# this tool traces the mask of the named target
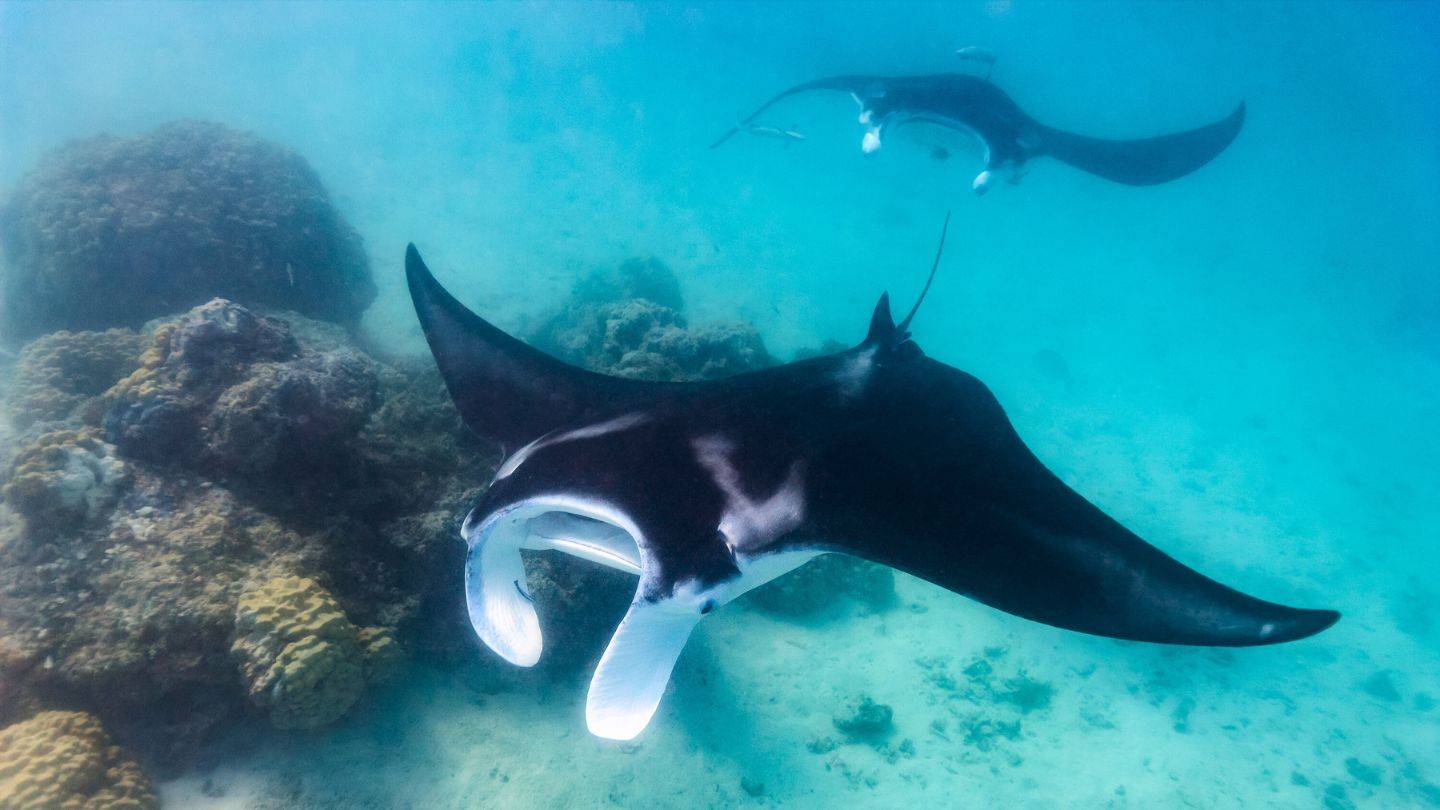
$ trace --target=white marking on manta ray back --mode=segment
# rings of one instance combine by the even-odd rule
[[[878,347],[872,346],[845,361],[836,371],[834,379],[839,386],[842,396],[847,399],[855,397],[863,391],[865,385],[874,369],[874,360]]]
[[[585,426],[552,436],[548,435],[535,440],[524,446],[506,460],[497,471],[494,480],[499,481],[509,476],[535,452],[543,448],[574,440],[599,437],[611,433],[629,429],[648,421],[649,417],[643,413],[630,413],[591,425]]]
[[[726,502],[718,527],[732,553],[739,555],[792,531],[802,523],[805,513],[802,462],[792,462],[785,479],[775,493],[762,500],[754,500],[747,496],[741,486],[740,472],[730,460],[734,447],[732,442],[720,436],[707,436],[691,440],[697,460],[712,476],[716,486],[725,494]]]

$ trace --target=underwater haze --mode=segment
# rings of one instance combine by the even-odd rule
[[[63,774],[84,771],[95,806],[237,807],[1440,807],[1440,77],[1440,4],[1207,2],[743,3],[0,3],[0,372],[0,807],[58,805]],[[817,561],[705,619],[685,649],[653,722],[629,743],[586,733],[586,682],[633,592],[633,579],[548,554],[529,571],[548,649],[535,671],[512,667],[479,642],[465,615],[459,523],[499,466],[498,449],[463,430],[442,388],[403,277],[411,241],[442,284],[477,315],[574,363],[626,376],[713,379],[859,343],[882,291],[903,314],[923,287],[947,211],[951,217],[940,269],[911,330],[927,355],[985,380],[1033,452],[1067,484],[1152,544],[1219,581],[1272,602],[1340,611],[1335,627],[1295,643],[1242,649],[1166,646],[1080,635],[1027,621],[878,565]],[[867,154],[855,104],[842,93],[796,95],[756,121],[804,136],[716,138],[778,91],[820,76],[985,73],[1036,120],[1085,136],[1140,138],[1211,124],[1246,104],[1239,136],[1206,166],[1162,185],[1126,186],[1039,156],[1018,181],[972,192],[980,157],[894,136]],[[994,53],[993,70],[956,56],[967,45]]]

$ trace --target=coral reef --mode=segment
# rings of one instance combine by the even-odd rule
[[[291,478],[329,464],[336,455],[344,455],[379,403],[378,381],[368,359],[347,346],[326,351],[303,350],[284,321],[255,314],[232,302],[216,299],[157,329],[135,372],[114,386],[106,395],[112,403],[105,417],[106,435],[127,455],[154,460],[179,457],[249,476],[282,473]]]
[[[381,678],[393,669],[397,652],[391,631],[385,628],[358,629],[345,615],[330,593],[312,579],[282,574],[244,590],[237,605],[232,653],[238,658],[251,702],[267,710],[272,723],[279,728],[315,728],[337,720],[359,699],[366,682],[366,674]]]
[[[113,447],[99,440],[97,431],[88,430],[64,430],[45,433],[18,453],[0,493],[8,504],[26,519],[30,532],[47,534],[81,525],[99,516],[113,501],[125,477],[125,464],[115,456]]]
[[[33,340],[19,354],[9,382],[7,397],[9,415],[15,427],[23,429],[39,422],[66,420],[81,410],[80,420],[89,424],[103,394],[117,379],[126,375],[136,368],[145,340],[143,336],[129,330],[114,329],[103,332],[58,332]]]
[[[52,153],[26,177],[0,210],[0,236],[6,268],[0,302],[0,331],[10,337],[28,337],[59,329],[96,329],[130,326],[222,296],[251,305],[283,305],[310,316],[353,325],[376,294],[361,238],[334,207],[314,171],[300,155],[248,133],[205,122],[177,120],[143,136],[126,139],[102,136],[72,143]]]
[[[715,379],[774,364],[754,326],[742,323],[689,327],[683,313],[678,284],[672,272],[656,259],[630,259],[615,270],[596,272],[576,282],[570,302],[542,322],[530,335],[531,343],[562,359],[601,372],[640,379],[673,380]]]
[[[0,806],[11,808],[86,808],[92,810],[141,810],[159,806],[148,779],[136,764],[117,747],[96,718],[83,712],[63,711],[45,711],[27,720],[0,730]]]
[[[31,431],[1,477],[6,508],[24,520],[0,518],[0,721],[51,706],[84,707],[97,714],[155,768],[181,769],[214,727],[243,713],[261,670],[243,675],[245,657],[232,653],[243,596],[263,578],[304,577],[321,584],[350,629],[341,643],[318,633],[273,651],[265,707],[278,725],[316,724],[346,702],[344,684],[375,682],[397,667],[405,650],[452,659],[475,655],[460,603],[463,548],[453,529],[494,463],[492,451],[465,433],[431,363],[381,360],[365,355],[340,328],[290,313],[260,314],[230,302],[216,301],[149,325],[143,346],[131,333],[94,333],[124,342],[132,355],[94,399],[101,407],[71,409],[68,418]],[[106,442],[80,418],[105,427]]]

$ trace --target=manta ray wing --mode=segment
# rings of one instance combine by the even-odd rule
[[[1065,629],[1116,638],[1174,644],[1233,646],[1269,644],[1302,638],[1325,629],[1339,618],[1334,611],[1290,608],[1251,597],[1199,574],[1139,538],[1063,483],[1026,448],[990,391],[974,377],[922,355],[877,371],[874,396],[883,403],[883,426],[853,433],[850,441],[833,443],[815,469],[828,471],[813,500],[827,507],[814,517],[816,531],[844,551],[895,567],[1012,614]]]
[[[1092,174],[1123,184],[1134,185],[1149,185],[1167,182],[1189,174],[1209,163],[1229,146],[1239,133],[1245,117],[1245,106],[1242,102],[1228,117],[1208,125],[1182,132],[1142,139],[1117,140],[1088,137],[1037,124],[1040,146],[1039,151]]]
[[[466,425],[478,434],[500,443],[508,452],[560,426],[577,423],[636,404],[652,401],[680,385],[614,378],[573,367],[519,341],[469,311],[437,282],[413,245],[409,245],[406,256],[407,281],[419,320],[445,383]]]

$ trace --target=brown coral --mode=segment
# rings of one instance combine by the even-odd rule
[[[315,173],[300,155],[256,136],[211,123],[178,120],[130,140],[104,136],[72,143],[52,153],[24,179],[0,212],[0,239],[7,267],[0,310],[0,331],[13,338],[57,330],[133,326],[221,295],[252,305],[283,305],[315,317],[353,325],[376,294],[361,238],[336,210]]]
[[[0,731],[0,807],[66,810],[142,810],[159,806],[149,781],[139,767],[117,747],[96,718],[83,712],[47,711]]]
[[[393,668],[397,651],[389,631],[376,627],[362,632],[345,615],[330,593],[312,579],[280,574],[246,590],[238,602],[232,652],[238,659],[251,701],[268,711],[272,723],[279,728],[315,728],[336,721],[358,700],[364,688],[366,671],[378,676]]]
[[[59,332],[35,339],[20,352],[6,396],[11,418],[16,427],[23,429],[37,422],[66,420],[79,411],[95,410],[86,406],[97,401],[115,381],[135,370],[145,337],[129,330],[113,329],[102,332]],[[81,421],[90,422],[89,414],[82,414]]]

